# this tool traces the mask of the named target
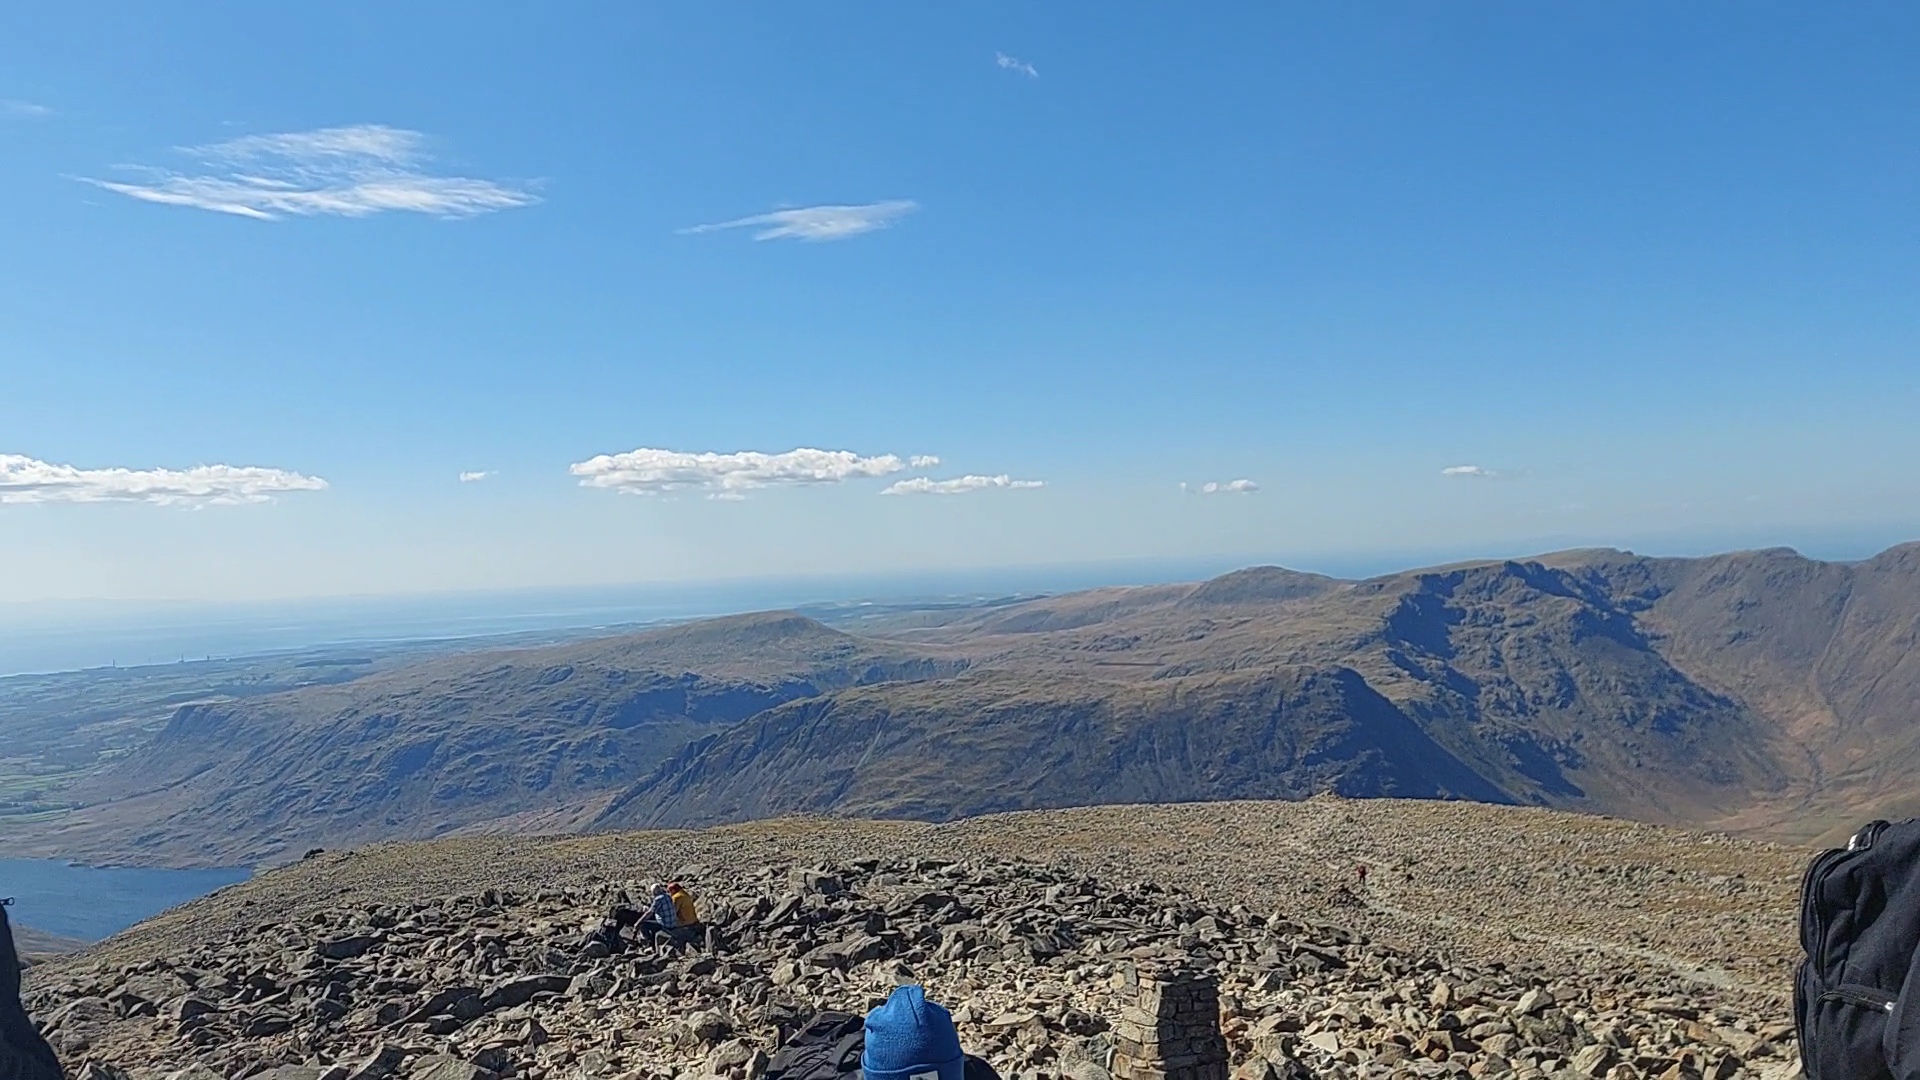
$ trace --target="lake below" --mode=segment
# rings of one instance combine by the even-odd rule
[[[102,939],[175,906],[248,878],[251,872],[244,869],[213,869],[185,870],[72,866],[61,860],[0,859],[0,897],[14,897],[15,903],[8,914],[16,923],[42,932],[91,941]]]

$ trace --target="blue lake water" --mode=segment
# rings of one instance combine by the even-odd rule
[[[62,860],[0,859],[0,896],[16,898],[9,915],[18,924],[48,933],[88,940],[102,939],[179,904],[249,878],[250,872],[244,869],[184,870],[71,866]]]

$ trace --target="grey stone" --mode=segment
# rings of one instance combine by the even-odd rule
[[[421,1057],[414,1062],[408,1072],[409,1080],[491,1080],[494,1074],[452,1054],[436,1054]]]
[[[338,961],[358,958],[366,954],[379,941],[376,937],[369,935],[353,935],[320,942],[316,947],[316,951],[325,958]]]
[[[407,1056],[402,1048],[390,1045],[383,1045],[347,1071],[345,1080],[381,1080],[394,1074]]]
[[[1523,1016],[1536,1015],[1556,1004],[1555,996],[1545,988],[1529,989],[1520,999],[1516,1006],[1516,1011]]]
[[[490,989],[482,999],[482,1005],[487,1012],[522,1005],[540,994],[557,994],[566,992],[571,981],[568,977],[559,975],[531,975],[507,980]]]

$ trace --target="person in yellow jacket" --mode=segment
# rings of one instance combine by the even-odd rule
[[[675,927],[683,930],[700,927],[701,923],[697,910],[694,896],[677,882],[668,885],[667,892],[672,901],[675,913]]]

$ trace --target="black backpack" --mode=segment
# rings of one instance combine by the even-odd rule
[[[860,1074],[860,1055],[864,1045],[864,1022],[862,1018],[839,1012],[823,1012],[813,1017],[771,1056],[764,1080],[831,1080],[850,1075],[856,1077]]]
[[[844,1077],[856,1080],[861,1074],[860,1058],[864,1045],[864,1022],[862,1018],[839,1012],[823,1012],[816,1015],[784,1043],[771,1057],[763,1080],[839,1080]],[[996,1071],[983,1059],[968,1054],[965,1059],[965,1080],[1000,1080]]]
[[[26,1013],[21,998],[22,969],[5,908],[12,900],[0,900],[0,1080],[62,1080],[62,1070],[54,1053]]]
[[[1920,862],[1920,819],[1896,825],[1877,820],[1859,831],[1845,848],[1824,852],[1811,862],[1802,885],[1801,939],[1806,958],[1795,974],[1795,1012],[1804,1072],[1808,1080],[1920,1080]]]

